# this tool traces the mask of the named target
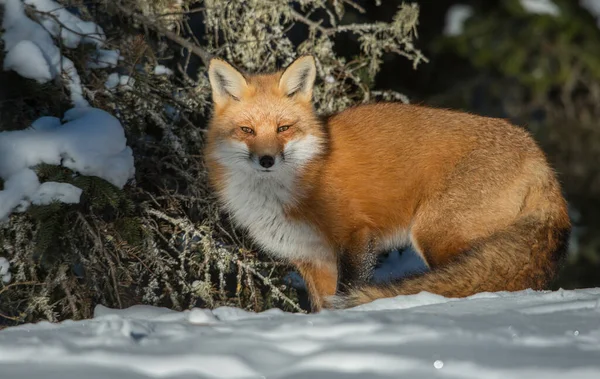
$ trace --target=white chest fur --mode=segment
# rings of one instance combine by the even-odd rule
[[[275,179],[268,176],[238,172],[233,172],[227,177],[225,191],[221,194],[226,207],[231,213],[235,222],[239,225],[247,229],[251,237],[267,252],[277,257],[290,260],[312,260],[329,256],[331,253],[318,231],[306,223],[288,218],[284,211],[285,204],[291,201],[293,194],[293,182]]]
[[[319,260],[332,258],[333,253],[317,230],[307,223],[291,219],[285,214],[284,207],[293,203],[297,192],[297,178],[305,164],[321,151],[322,141],[316,137],[310,135],[303,138],[288,142],[285,147],[285,161],[278,159],[274,169],[270,173],[260,172],[261,167],[250,159],[247,145],[241,142],[229,141],[219,143],[212,157],[221,164],[224,170],[224,187],[220,193],[221,200],[231,213],[236,224],[247,229],[251,237],[267,252],[277,257],[289,260]]]

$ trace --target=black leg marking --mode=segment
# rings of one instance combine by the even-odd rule
[[[366,246],[359,247],[355,247],[355,250],[344,251],[341,255],[339,265],[340,269],[339,274],[339,283],[338,287],[341,292],[345,292],[351,288],[366,284],[372,279],[373,274],[377,261],[377,254],[375,250],[375,242],[371,239]]]

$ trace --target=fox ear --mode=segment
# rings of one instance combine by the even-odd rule
[[[279,83],[279,88],[288,96],[295,96],[303,100],[308,102],[312,100],[313,87],[316,76],[316,68],[314,56],[306,55],[297,59],[288,66],[281,75]]]
[[[212,96],[214,104],[222,104],[232,97],[236,102],[240,100],[244,91],[248,87],[246,80],[242,74],[227,62],[217,58],[213,58],[210,62],[208,71],[210,84],[212,89]]]

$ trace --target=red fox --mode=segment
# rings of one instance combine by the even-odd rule
[[[391,102],[359,105],[326,117],[316,115],[312,101],[317,62],[312,56],[301,56],[282,71],[266,74],[246,74],[220,59],[211,59],[209,73],[214,107],[208,130],[205,157],[211,183],[224,208],[230,213],[235,224],[244,228],[263,250],[296,266],[305,281],[313,310],[351,307],[381,298],[427,291],[449,297],[464,297],[480,292],[545,289],[553,279],[566,253],[571,224],[560,186],[543,153],[527,132],[503,120],[454,111]],[[378,254],[409,243],[430,267],[428,272],[388,284],[369,284]]]

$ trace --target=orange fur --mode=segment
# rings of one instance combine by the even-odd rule
[[[283,204],[285,219],[308,225],[319,233],[325,253],[294,261],[308,284],[314,309],[318,310],[336,290],[345,290],[330,306],[347,307],[383,297],[429,291],[449,296],[465,296],[484,291],[516,290],[528,288],[544,289],[554,276],[565,250],[570,227],[566,204],[557,181],[542,152],[527,132],[503,120],[483,117],[460,112],[396,103],[382,103],[356,106],[319,121],[306,94],[300,98],[282,91],[282,71],[270,74],[244,76],[245,82],[237,96],[216,99],[214,112],[208,134],[206,157],[212,182],[222,199],[225,192],[228,172],[213,153],[222,141],[233,139],[246,143],[250,152],[280,154],[290,142],[312,134],[324,142],[323,148],[296,172],[293,203]],[[397,242],[411,243],[431,268],[431,272],[386,286],[367,285],[373,263],[370,251],[377,253]],[[341,276],[347,266],[351,281],[343,288],[338,283],[336,270],[314,268],[334,266],[346,262],[338,268]],[[245,124],[255,129],[255,135],[240,134],[239,127]],[[283,124],[293,125],[287,132],[276,133],[277,127]]]

